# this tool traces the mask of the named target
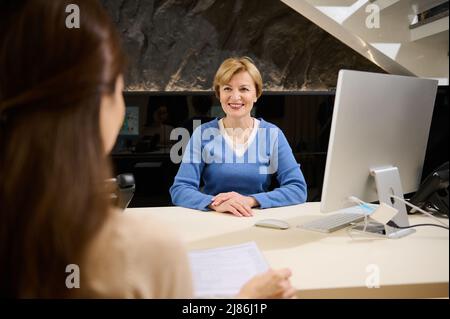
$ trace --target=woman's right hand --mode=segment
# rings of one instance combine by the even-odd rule
[[[296,289],[291,284],[289,278],[292,274],[290,270],[286,268],[278,270],[271,269],[264,273],[255,276],[246,283],[241,289],[237,297],[237,298],[258,299],[287,298],[295,298],[296,294]]]
[[[223,213],[230,213],[236,216],[241,217],[249,217],[253,216],[253,212],[250,206],[245,202],[235,198],[232,198],[224,202],[219,205],[209,205],[209,208],[215,211]]]

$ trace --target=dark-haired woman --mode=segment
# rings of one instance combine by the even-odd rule
[[[107,155],[114,144],[124,117],[123,84],[124,58],[117,33],[103,8],[94,0],[31,0],[27,1],[1,1],[0,6],[0,297],[103,297],[180,298],[192,296],[192,284],[185,246],[163,224],[149,217],[118,212],[109,202],[109,194],[104,181],[112,175]],[[288,280],[290,273],[287,269],[268,272],[254,278],[242,288],[239,297],[290,297],[295,293]],[[77,4],[80,14],[80,28],[67,28],[65,23],[68,4]],[[71,274],[68,270],[78,269],[79,286],[67,279]]]

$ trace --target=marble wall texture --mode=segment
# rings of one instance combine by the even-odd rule
[[[270,91],[294,91],[327,90],[336,86],[338,71],[343,68],[376,72],[383,72],[380,68],[354,51],[278,0],[102,0],[103,4],[111,15],[121,34],[129,59],[129,65],[126,83],[127,91],[210,91],[215,72],[222,61],[227,57],[246,55],[252,58],[261,72],[264,80],[264,89]]]

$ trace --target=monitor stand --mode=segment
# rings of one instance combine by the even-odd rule
[[[383,202],[393,207],[399,211],[391,220],[401,227],[405,227],[409,226],[409,222],[406,207],[404,203],[398,200],[393,199],[390,195],[394,195],[403,199],[403,192],[399,172],[397,167],[389,166],[391,167],[375,168],[370,170],[371,175],[375,177],[375,182],[380,203]],[[400,238],[406,236],[415,232],[415,229],[410,228],[406,229],[399,229],[376,222],[371,221],[365,225],[361,222],[352,229],[355,230],[390,238]]]

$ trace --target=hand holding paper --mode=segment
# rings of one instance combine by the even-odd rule
[[[273,270],[269,268],[263,256],[254,242],[250,242],[239,245],[231,246],[189,252],[189,254],[194,281],[194,292],[196,297],[204,298],[213,297],[223,297],[250,298],[254,299],[259,298],[291,298],[295,296],[296,289],[291,286],[290,281],[291,271],[287,269]]]

